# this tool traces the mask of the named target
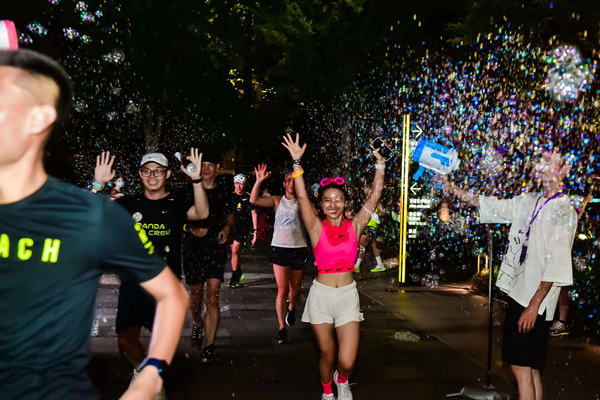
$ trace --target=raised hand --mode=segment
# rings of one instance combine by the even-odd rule
[[[386,160],[380,153],[380,149],[376,149],[373,153],[377,161],[375,162],[378,164],[385,164]]]
[[[110,157],[110,152],[102,152],[101,155],[97,156],[97,161],[96,166],[94,172],[94,181],[101,185],[105,185],[115,177],[116,173],[112,168],[115,160],[115,156]]]
[[[199,153],[199,149],[195,148],[191,148],[191,155],[185,158],[190,161],[194,168],[194,172],[189,172],[185,166],[181,165],[181,170],[193,180],[200,179],[201,175],[202,167],[202,153]]]
[[[271,173],[267,172],[267,165],[265,164],[260,164],[259,166],[255,168],[255,172],[257,181],[264,181],[264,180],[269,178]]]
[[[301,148],[299,141],[299,135],[297,132],[295,141],[293,141],[292,137],[289,133],[283,137],[284,142],[281,144],[288,149],[291,155],[294,160],[300,159],[304,153],[307,147],[306,142]]]

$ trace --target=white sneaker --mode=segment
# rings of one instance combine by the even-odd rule
[[[371,268],[371,272],[381,272],[386,271],[386,268],[382,265],[380,266],[378,266],[372,269]]]
[[[338,373],[336,370],[334,373],[333,380],[335,383],[337,387],[338,391],[338,399],[341,400],[352,400],[353,398],[350,387],[349,382],[349,381],[344,382],[346,383],[339,383],[338,380]]]
[[[131,387],[137,378],[139,374],[135,368],[133,371],[133,375],[131,380],[130,383],[129,387]]]
[[[322,399],[320,400],[336,400],[335,396],[332,394],[322,394]]]

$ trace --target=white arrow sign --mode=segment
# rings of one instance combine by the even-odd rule
[[[417,133],[416,138],[418,138],[423,132],[421,128],[417,125],[416,124],[416,128],[411,131],[413,133]]]
[[[416,196],[416,191],[420,190],[423,188],[421,187],[416,188],[416,183],[412,183],[414,184],[410,187],[410,189],[414,196],[415,194]]]

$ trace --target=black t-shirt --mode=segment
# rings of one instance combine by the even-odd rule
[[[181,240],[183,229],[187,219],[187,212],[194,203],[185,195],[170,194],[160,200],[150,200],[143,195],[133,196],[126,196],[115,201],[123,206],[130,214],[136,224],[146,231],[149,238],[153,243],[158,254],[162,256],[177,277],[181,277]]]
[[[245,230],[245,231],[249,230],[252,225],[251,211],[255,209],[254,205],[250,203],[250,193],[245,192],[241,195],[239,195],[234,191],[231,196],[231,200],[230,201],[232,206],[235,211],[235,220],[234,224],[236,229]]]
[[[207,219],[196,221],[187,221],[188,228],[208,228],[208,232],[207,235],[216,236],[225,227],[225,216],[234,213],[234,210],[231,203],[231,197],[223,186],[219,185],[212,189],[205,189],[209,205],[209,216]]]
[[[122,278],[143,283],[157,276],[165,267],[164,261],[153,255],[156,249],[143,230],[136,231],[130,215],[106,197],[83,192],[79,189],[50,178],[41,188],[29,197],[18,202],[0,206],[0,400],[38,400],[45,399],[78,400],[98,398],[86,374],[87,350],[94,313],[94,304],[101,274],[108,271],[118,273]]]

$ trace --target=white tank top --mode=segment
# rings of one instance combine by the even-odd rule
[[[307,247],[306,239],[303,225],[300,218],[300,212],[298,199],[288,200],[283,196],[280,201],[275,217],[274,232],[271,245],[276,247],[291,248],[300,248]]]

